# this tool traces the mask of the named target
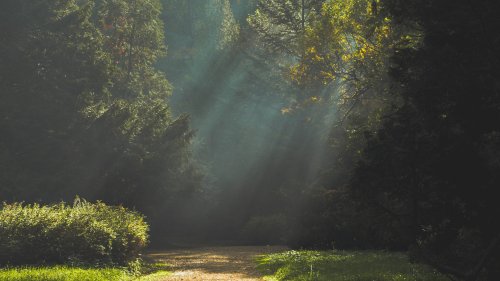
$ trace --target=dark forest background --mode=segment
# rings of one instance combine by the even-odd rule
[[[496,1],[434,0],[247,0],[3,0],[0,6],[0,201],[44,202],[72,201],[75,196],[133,208],[145,214],[151,224],[153,245],[164,245],[180,239],[193,242],[227,241],[252,244],[287,244],[295,247],[409,250],[413,259],[426,262],[443,272],[464,280],[495,280],[499,277],[500,209],[496,195],[500,186],[500,32],[500,23]]]

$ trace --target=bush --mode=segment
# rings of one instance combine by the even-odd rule
[[[275,215],[261,216],[254,216],[249,219],[244,226],[240,234],[242,238],[250,242],[261,244],[267,244],[286,243],[288,236],[288,230],[287,219],[284,215],[280,214],[273,214]]]
[[[72,264],[124,264],[137,258],[141,250],[146,246],[148,237],[148,226],[142,215],[121,207],[108,206],[101,202],[91,203],[77,198],[72,206],[63,203],[47,206],[42,206],[37,204],[27,205],[20,203],[4,204],[0,212],[0,264],[39,264],[43,263]]]

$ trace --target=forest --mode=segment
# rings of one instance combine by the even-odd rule
[[[497,1],[435,0],[1,0],[0,9],[0,203],[0,280],[151,280],[270,280],[381,281],[412,280],[500,281],[500,206],[495,195],[500,186],[500,16]]]

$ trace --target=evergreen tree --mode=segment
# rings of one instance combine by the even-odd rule
[[[465,1],[439,1],[429,2],[424,5],[418,1],[382,1],[398,25],[420,27],[423,35],[423,45],[417,49],[402,45],[393,55],[393,66],[392,73],[395,83],[402,86],[401,94],[405,104],[393,114],[384,117],[383,126],[370,140],[353,177],[353,192],[371,211],[385,217],[385,222],[379,226],[379,230],[388,227],[405,240],[404,244],[411,245],[415,256],[435,266],[444,272],[466,280],[495,280],[498,275],[498,247],[500,236],[496,215],[500,211],[493,198],[499,184],[498,172],[499,128],[496,118],[500,113],[498,86],[495,75],[499,72],[498,56],[491,55],[499,46],[497,13],[490,8],[496,5],[491,1],[473,3]]]
[[[154,68],[154,64],[165,52],[163,25],[160,20],[161,6],[157,0],[141,1],[105,0],[98,1],[6,1],[2,3],[1,20],[6,32],[2,33],[0,74],[2,99],[0,128],[2,153],[0,159],[0,166],[5,170],[2,174],[0,195],[3,200],[56,201],[61,199],[70,200],[77,194],[90,199],[100,199],[112,203],[136,207],[148,214],[171,198],[197,190],[199,176],[191,161],[189,146],[192,135],[188,116],[172,117],[166,99],[170,93],[170,86],[164,75]]]

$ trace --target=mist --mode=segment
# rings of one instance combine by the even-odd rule
[[[205,196],[210,203],[198,205],[187,204],[193,221],[187,224],[197,224],[204,220],[203,224],[208,225],[208,236],[212,239],[245,239],[242,230],[253,217],[285,216],[300,213],[300,190],[303,186],[313,185],[321,173],[328,150],[330,129],[338,124],[333,87],[326,88],[321,95],[322,103],[302,104],[297,100],[306,89],[299,89],[283,78],[272,62],[258,57],[260,51],[254,43],[255,37],[249,29],[246,19],[256,8],[251,5],[232,2],[230,15],[221,11],[215,12],[211,9],[222,9],[220,1],[208,1],[199,8],[195,17],[178,22],[179,17],[165,10],[167,42],[174,41],[175,45],[169,45],[169,56],[158,65],[164,69],[174,87],[170,102],[173,112],[177,114],[189,113],[192,128],[195,132],[193,147],[195,157],[204,172],[204,177],[200,196]],[[220,41],[225,35],[223,21],[233,21],[239,36],[230,39],[227,45],[221,47]],[[197,22],[206,18],[213,24],[196,27]],[[181,50],[192,49],[193,53],[178,55]],[[182,224],[186,226],[186,216]]]
[[[463,1],[371,0],[21,0],[3,0],[0,5],[0,197],[0,267],[0,279],[12,280],[19,266],[42,266],[22,269],[22,274],[47,270],[47,274],[76,270],[82,274],[100,274],[109,267],[116,280],[151,275],[156,260],[167,266],[161,276],[181,274],[190,266],[184,257],[192,256],[200,277],[218,275],[222,258],[226,264],[225,277],[235,273],[252,278],[271,273],[278,280],[333,280],[363,276],[371,280],[445,280],[449,275],[455,280],[498,280],[500,238],[497,215],[500,211],[496,193],[500,184],[499,69],[499,21],[493,3]],[[251,272],[258,264],[265,272]]]

